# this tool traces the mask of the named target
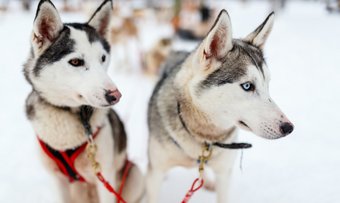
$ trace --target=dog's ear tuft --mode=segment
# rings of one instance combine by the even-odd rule
[[[243,40],[247,42],[248,42],[260,48],[261,49],[263,49],[265,43],[272,29],[274,21],[274,12],[270,13],[263,23],[258,27]]]
[[[58,13],[58,12],[52,2],[48,0],[41,0],[39,3],[34,22],[33,31],[33,42],[37,47],[38,49],[42,49],[47,47],[49,45],[58,37],[60,32],[63,28],[63,24]]]
[[[204,47],[203,52],[203,57],[206,59],[214,58],[218,60],[223,58],[232,48],[233,47],[232,42],[232,33],[231,22],[228,14],[227,11],[223,9],[219,14],[217,18],[217,19],[206,37],[203,42]]]
[[[88,23],[90,26],[94,27],[101,36],[106,37],[107,34],[109,29],[110,22],[112,15],[113,6],[112,5],[112,1],[110,0],[105,0],[97,9],[91,17]]]

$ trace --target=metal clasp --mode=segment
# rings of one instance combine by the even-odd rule
[[[205,143],[203,144],[202,145],[202,152],[200,156],[198,158],[199,166],[199,170],[200,178],[203,179],[203,177],[204,167],[208,160],[210,160],[210,159],[212,155],[212,149],[211,145],[210,145],[206,143]]]

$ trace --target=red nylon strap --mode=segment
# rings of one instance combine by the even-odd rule
[[[55,162],[59,169],[64,175],[68,177],[70,182],[73,182],[73,178],[69,176],[67,170],[62,162],[57,158],[48,150],[47,146],[48,145],[43,142],[43,141],[38,138],[39,143],[41,147],[48,157],[49,157]]]
[[[125,183],[130,170],[133,165],[132,162],[131,162],[127,159],[125,164],[125,168],[123,174],[121,184],[119,189],[119,193],[120,195],[122,194]],[[119,199],[117,203],[120,203],[121,202]]]
[[[186,194],[181,203],[187,203],[196,191],[197,191],[203,186],[204,182],[204,180],[199,178],[196,178],[193,183],[190,189],[189,190]],[[198,183],[199,185],[196,184]]]
[[[60,154],[68,166],[68,167],[72,169],[75,174],[77,175],[78,179],[74,179],[69,173],[65,167],[61,160],[59,160],[56,156],[52,154],[48,148],[48,145],[44,142],[37,136],[40,145],[45,154],[55,162],[59,169],[64,175],[68,177],[69,181],[71,182],[75,181],[86,182],[86,180],[79,174],[74,165],[76,158],[86,149],[87,143],[87,142],[76,148],[71,156],[70,156],[66,153],[66,149],[65,151],[54,150],[54,149],[50,147],[52,149]],[[93,138],[97,137],[101,129],[99,126],[96,131],[93,135]]]
[[[96,174],[97,178],[101,181],[107,190],[115,195],[118,201],[118,203],[126,203],[126,202],[121,196],[128,175],[130,170],[133,165],[130,161],[126,160],[125,166],[122,178],[121,184],[119,189],[119,193],[117,193],[107,180],[106,181],[102,174],[100,172]],[[70,168],[74,171],[79,178],[79,181],[84,182],[86,182],[84,178],[80,175],[74,166],[74,163],[77,157],[86,149],[87,143],[86,141],[85,143],[75,149],[74,153],[73,153],[70,158],[65,151],[61,151],[55,150],[58,151],[67,163]],[[56,164],[64,175],[68,177],[70,182],[73,182],[74,180],[69,174],[66,169],[63,163],[48,150],[47,145],[46,143],[45,143],[37,136],[39,142],[43,150]],[[99,133],[101,128],[99,126],[96,131],[93,135],[93,140]]]
[[[72,182],[77,180],[82,182],[86,182],[84,178],[79,174],[74,165],[74,160],[72,161],[69,156],[68,156],[66,152],[59,152],[62,156],[66,162],[69,167],[75,172],[77,177],[79,178],[77,179],[75,179],[69,175],[70,174],[66,171],[62,172],[65,173],[63,174],[69,177],[69,181]],[[77,148],[79,149],[76,149],[75,153],[80,152],[77,154],[80,154],[83,150],[81,148]],[[57,159],[55,156],[54,159]]]
[[[117,203],[126,203],[126,202],[121,195],[122,195],[123,189],[128,175],[130,170],[133,165],[131,161],[126,160],[125,166],[122,178],[121,184],[119,188],[119,192],[116,192],[115,190],[110,184],[103,176],[100,172],[96,174],[98,179],[101,181],[108,191],[115,195],[115,196],[117,199]]]
[[[102,176],[101,172],[100,172],[96,174],[97,177],[103,184],[108,191],[114,194],[118,201],[119,202],[127,203],[126,202],[123,198],[122,198],[120,194],[118,194],[110,184],[110,183],[106,181],[104,177]]]

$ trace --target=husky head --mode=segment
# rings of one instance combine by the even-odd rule
[[[290,134],[293,130],[293,126],[269,95],[269,88],[270,74],[263,55],[263,47],[273,25],[274,14],[272,12],[263,23],[253,32],[243,39],[232,39],[232,29],[230,20],[227,12],[222,10],[212,28],[206,37],[196,50],[191,54],[183,64],[183,68],[186,73],[177,78],[176,83],[182,84],[189,88],[187,91],[195,105],[198,108],[207,116],[212,123],[221,129],[225,129],[235,125],[268,139],[276,139]]]
[[[54,105],[59,106],[77,107],[83,105],[88,105],[96,107],[104,107],[112,105],[118,102],[121,96],[117,88],[106,73],[110,60],[110,46],[106,40],[112,11],[112,4],[111,0],[105,0],[95,12],[87,23],[75,23],[63,24],[55,7],[50,0],[41,0],[38,6],[34,22],[31,42],[32,46],[30,58],[26,64],[24,70],[25,76],[35,91],[39,93],[42,98]]]

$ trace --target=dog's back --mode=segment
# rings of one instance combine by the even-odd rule
[[[155,88],[149,102],[148,115],[148,123],[150,132],[157,132],[155,133],[151,133],[150,136],[157,135],[162,136],[166,136],[164,122],[161,120],[165,118],[160,115],[160,111],[170,105],[175,103],[171,102],[176,100],[174,92],[175,90],[173,84],[173,80],[177,73],[180,69],[182,64],[188,55],[188,52],[172,52],[169,56],[164,65],[162,71],[162,75]],[[163,105],[157,105],[160,101]],[[156,133],[159,131],[164,131],[161,133]]]

